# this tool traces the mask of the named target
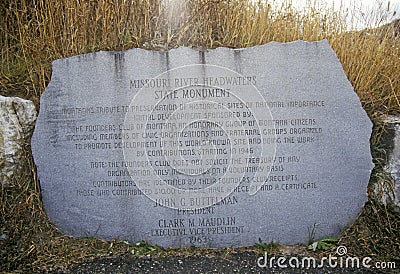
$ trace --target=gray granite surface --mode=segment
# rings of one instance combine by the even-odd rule
[[[63,232],[75,236],[91,236],[135,242],[142,240],[166,247],[189,246],[219,247],[252,245],[261,239],[265,242],[275,241],[283,244],[306,243],[311,239],[336,235],[357,217],[367,199],[367,186],[373,165],[369,146],[372,124],[347,78],[337,57],[327,41],[317,42],[272,43],[245,49],[220,48],[204,52],[182,47],[168,51],[152,51],[137,49],[120,52],[97,52],[54,61],[52,79],[41,99],[40,112],[32,140],[32,148],[40,182],[45,209],[50,218]]]

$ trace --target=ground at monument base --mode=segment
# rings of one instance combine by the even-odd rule
[[[273,268],[262,268],[257,265],[258,252],[252,251],[233,251],[230,253],[225,253],[215,252],[216,254],[185,256],[155,257],[149,256],[139,257],[132,255],[111,257],[99,258],[89,262],[78,263],[71,266],[65,270],[54,271],[50,273],[140,273],[310,273],[308,274],[318,273],[389,273],[377,270],[373,270],[352,268],[332,268],[328,267],[304,269],[280,268],[275,265]]]

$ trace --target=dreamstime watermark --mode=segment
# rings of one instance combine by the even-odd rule
[[[261,268],[280,268],[287,269],[285,268],[302,269],[318,269],[326,267],[333,268],[358,268],[356,269],[364,268],[369,269],[373,268],[378,269],[396,269],[396,262],[373,262],[372,258],[367,256],[362,258],[356,257],[347,256],[347,248],[344,246],[338,246],[334,255],[330,254],[329,253],[328,257],[324,257],[320,259],[317,259],[313,257],[304,257],[300,258],[296,257],[291,257],[289,258],[281,256],[281,257],[270,256],[266,253],[262,256],[257,258],[257,266]]]

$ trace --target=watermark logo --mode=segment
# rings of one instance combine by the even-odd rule
[[[347,253],[347,247],[343,246],[339,246],[338,248],[337,246],[336,253],[338,256],[345,256]]]
[[[296,269],[312,269],[310,268],[318,269],[326,267],[335,269],[336,268],[353,269],[355,268],[360,269],[362,268],[369,269],[373,268],[378,269],[396,269],[396,262],[373,262],[372,258],[367,256],[362,258],[349,256],[347,254],[347,247],[343,246],[337,246],[335,254],[329,254],[329,256],[318,259],[311,257],[291,257],[289,258],[281,256],[281,257],[270,256],[266,253],[262,256],[257,258],[257,266],[261,268],[280,268],[284,269],[289,268]]]
[[[257,79],[255,75],[244,75],[223,67],[212,65],[197,64],[170,69],[151,79],[131,79],[130,88],[135,95],[130,104],[125,116],[122,135],[123,139],[122,147],[125,161],[129,174],[142,193],[160,205],[177,209],[198,209],[214,205],[225,199],[241,184],[246,184],[247,193],[254,196],[266,180],[252,181],[254,177],[267,178],[274,163],[276,146],[275,139],[275,127],[271,112],[265,99],[256,87]]]

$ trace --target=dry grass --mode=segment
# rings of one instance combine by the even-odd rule
[[[347,26],[343,19],[346,15],[315,5],[303,13],[296,12],[289,1],[277,8],[257,2],[234,0],[227,1],[207,0],[176,1],[172,0],[118,0],[114,1],[70,0],[63,1],[49,0],[1,0],[0,5],[0,45],[1,49],[0,84],[0,94],[32,99],[38,106],[40,95],[51,77],[51,60],[99,50],[121,50],[136,47],[151,49],[166,49],[182,46],[187,46],[202,49],[222,46],[231,47],[247,47],[274,41],[287,42],[299,39],[310,41],[328,39],[343,65],[345,71],[371,118],[377,121],[382,114],[400,112],[400,40],[390,27],[358,32],[346,32]],[[8,235],[6,240],[0,240],[0,271],[25,270],[39,270],[52,265],[64,265],[83,258],[128,251],[132,248],[120,243],[111,243],[93,239],[76,240],[62,235],[48,221],[41,206],[40,193],[28,146],[26,150],[31,163],[11,187],[1,187],[0,194],[0,234]],[[387,209],[372,204],[367,207],[356,225],[348,230],[342,240],[358,252],[384,258],[390,255],[394,258],[399,258],[400,224]]]
[[[51,60],[99,50],[119,50],[137,47],[153,49],[167,49],[183,45],[198,48],[212,48],[220,46],[235,47],[246,47],[273,41],[287,42],[299,39],[310,41],[328,39],[340,59],[349,78],[364,104],[368,108],[385,112],[399,112],[400,65],[398,37],[394,37],[389,29],[382,29],[377,31],[344,33],[348,27],[344,21],[345,13],[338,13],[315,4],[305,13],[296,12],[289,1],[277,8],[273,8],[269,5],[247,1],[190,0],[186,1],[166,0],[73,1],[37,0],[33,1],[23,0],[18,1],[4,0],[0,5],[0,28],[2,33],[1,48],[0,86],[4,93],[23,92],[31,99],[37,100],[51,76]]]

